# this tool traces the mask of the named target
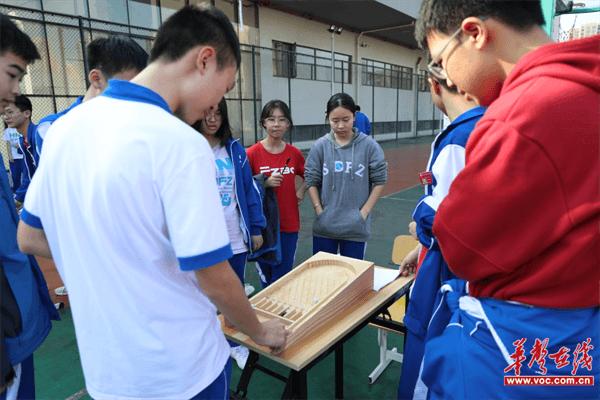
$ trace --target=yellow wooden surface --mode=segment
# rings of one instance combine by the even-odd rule
[[[344,312],[339,314],[307,336],[292,345],[278,355],[271,354],[269,349],[256,344],[246,335],[234,329],[221,325],[227,338],[244,345],[260,354],[292,369],[299,371],[323,353],[345,335],[351,331],[375,312],[401,289],[410,284],[412,277],[400,277],[382,289],[378,292],[372,291],[359,299]]]
[[[394,240],[392,252],[392,263],[399,265],[407,254],[417,246],[418,243],[419,242],[409,235],[398,235]]]
[[[373,289],[373,262],[360,260],[324,252],[319,252],[306,260],[287,274],[252,298],[251,302],[261,321],[273,318],[281,320],[290,332],[288,337],[287,346],[291,346],[335,316],[342,310],[347,308],[354,301]]]

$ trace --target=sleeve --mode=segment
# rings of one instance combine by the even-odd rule
[[[228,259],[233,255],[230,245],[223,212],[220,202],[215,179],[216,174],[214,159],[206,143],[196,154],[201,154],[182,165],[175,173],[159,172],[163,177],[159,181],[160,193],[170,240],[180,264],[181,270],[188,271],[208,267]]]
[[[323,173],[323,146],[321,142],[317,141],[311,148],[308,155],[305,166],[305,180],[307,188],[314,187],[320,188],[322,183]]]
[[[244,161],[242,169],[244,188],[246,196],[246,200],[250,222],[250,235],[260,235],[262,229],[266,227],[266,220],[263,213],[262,203],[259,190],[254,179],[253,178],[250,164],[244,149],[240,145],[240,150],[246,158]]]
[[[43,217],[42,213],[43,199],[47,196],[44,196],[43,190],[45,183],[45,170],[44,166],[40,166],[28,184],[26,196],[23,193],[24,199],[24,203],[20,218],[23,222],[32,227],[38,229],[43,229],[42,219]]]
[[[296,154],[296,175],[300,176],[301,178],[305,179],[305,161],[304,157],[299,149],[295,148]]]
[[[431,169],[435,180],[435,186],[433,187],[432,194],[422,197],[417,205],[413,214],[413,219],[417,224],[417,234],[421,243],[428,248],[432,248],[437,243],[432,231],[435,215],[439,206],[443,199],[447,196],[450,186],[455,178],[464,167],[465,159],[465,148],[456,144],[449,144],[441,150]]]
[[[47,132],[51,125],[51,122],[41,122],[37,127],[35,131],[34,137],[34,141],[36,152],[41,156],[42,149],[45,136]]]
[[[253,175],[258,175],[257,158],[255,147],[257,145],[253,145],[246,150],[246,154],[250,165],[251,170]]]
[[[31,145],[27,148],[25,144],[24,137],[19,138],[19,147],[23,155],[23,159],[24,167],[21,179],[21,184],[17,189],[15,193],[15,199],[20,202],[24,202],[25,197],[29,187],[31,180],[34,175],[36,170],[36,166],[35,157],[31,150]]]
[[[476,128],[468,144],[466,166],[455,179],[445,199],[441,202],[435,218],[433,230],[445,259],[457,276],[470,281],[488,278],[496,274],[510,272],[557,240],[563,234],[565,224],[570,224],[565,199],[557,172],[547,154],[539,144],[521,135],[505,123],[498,121],[491,121]]]
[[[387,181],[387,175],[388,171],[387,164],[384,153],[380,145],[372,139],[368,138],[366,139],[371,141],[371,145],[369,157],[369,181],[372,186],[384,185]]]

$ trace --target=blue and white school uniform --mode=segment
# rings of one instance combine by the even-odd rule
[[[450,280],[443,285],[438,296],[434,313],[429,328],[422,368],[421,379],[417,386],[428,399],[595,399],[600,398],[600,365],[597,361],[600,357],[600,309],[596,307],[579,309],[549,309],[490,298],[476,298],[465,294],[463,280]],[[523,376],[539,378],[554,376],[577,379],[585,376],[594,378],[594,386],[568,386],[542,385],[512,386],[504,384],[504,376]],[[519,356],[516,345],[518,341],[523,344],[522,365],[517,373],[514,363]],[[533,349],[537,339],[542,343],[547,338],[547,345],[535,359]],[[568,349],[564,367],[557,363],[561,348]],[[587,354],[583,350],[586,340],[591,345]],[[590,363],[584,363],[586,355]]]
[[[251,236],[260,235],[262,229],[267,225],[263,213],[259,189],[255,184],[245,150],[238,141],[230,138],[224,146],[213,146],[217,173],[217,184],[225,217],[230,243],[234,256],[228,260],[240,280],[244,284],[244,273],[248,252],[252,253],[252,245]]]
[[[423,174],[429,180],[425,187],[425,193],[418,203],[413,213],[413,219],[416,223],[419,242],[428,250],[411,289],[410,299],[404,320],[407,330],[406,344],[404,352],[400,384],[398,390],[398,399],[421,398],[414,391],[420,369],[428,326],[433,311],[435,298],[442,282],[455,277],[444,260],[432,230],[434,219],[438,206],[446,196],[452,182],[465,165],[465,149],[467,141],[477,122],[483,115],[485,107],[474,107],[457,117],[445,130],[438,134],[432,143],[430,157],[427,167],[427,173]]]
[[[210,146],[194,129],[173,115],[167,103],[156,92],[128,81],[110,80],[108,89],[100,96],[73,109],[54,123],[48,131],[44,143],[44,155],[27,194],[22,219],[29,225],[44,230],[60,275],[68,288],[77,339],[87,390],[93,398],[129,399],[150,398],[161,399],[192,398],[214,383],[223,372],[230,352],[217,317],[217,309],[199,287],[194,271],[225,261],[232,256],[225,222],[218,193],[215,181],[215,162]]]

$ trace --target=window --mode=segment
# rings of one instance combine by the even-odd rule
[[[363,59],[362,70],[362,85],[391,88],[396,88],[408,90],[412,90],[412,68],[387,63],[368,59]]]
[[[273,41],[273,59],[274,67],[273,65],[274,76],[294,78],[296,75],[295,45],[283,42]]]
[[[105,0],[86,0],[86,3],[89,4],[89,10],[90,18],[124,24],[128,24],[128,12],[125,0],[112,0],[108,8]]]
[[[277,41],[273,41],[274,76],[278,76],[320,81],[331,81],[331,52],[329,51]],[[335,75],[335,82],[351,84],[351,56],[339,53],[335,53],[334,65]]]
[[[425,71],[420,71],[420,73],[418,76],[418,90],[421,92],[429,92],[428,73]]]
[[[158,0],[129,0],[128,2],[130,23],[133,26],[155,29],[158,29],[161,23],[161,19],[158,4]]]
[[[162,21],[164,21],[170,17],[173,14],[184,6],[185,6],[186,2],[185,0],[161,0],[160,3]]]

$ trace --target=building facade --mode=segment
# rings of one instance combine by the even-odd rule
[[[328,130],[325,124],[325,106],[332,92],[346,92],[352,95],[372,121],[375,138],[379,140],[434,134],[439,127],[441,116],[431,102],[424,73],[425,58],[412,39],[414,22],[420,1],[362,0],[358,1],[328,0],[317,2],[262,0],[212,0],[213,4],[228,16],[237,30],[242,44],[242,62],[236,87],[227,97],[232,127],[247,147],[263,137],[259,117],[263,104],[272,99],[282,99],[291,106],[295,127],[288,139],[304,148]],[[65,108],[86,90],[87,84],[84,58],[86,45],[95,38],[112,34],[129,35],[149,51],[154,36],[161,23],[191,0],[0,0],[0,12],[7,14],[33,39],[42,55],[42,59],[31,66],[22,86],[23,93],[31,97],[34,107],[33,118],[35,122],[43,116]],[[340,34],[329,32],[332,25],[339,28]]]

